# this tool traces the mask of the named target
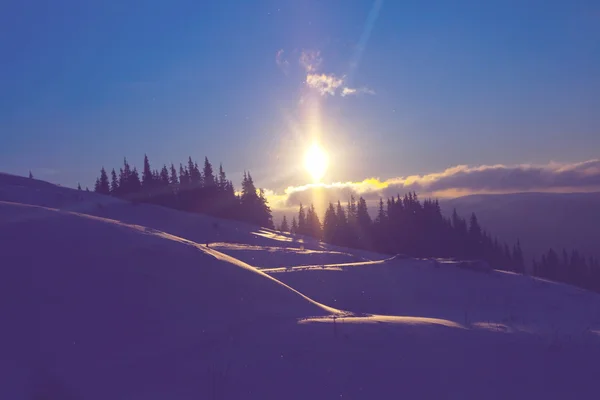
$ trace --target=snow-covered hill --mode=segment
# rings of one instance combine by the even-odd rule
[[[307,239],[239,223],[147,205],[135,205],[112,198],[74,190],[31,179],[0,174],[0,399],[245,399],[498,398],[588,398],[596,393],[595,365],[600,355],[600,296],[567,286],[499,272],[485,273],[461,270],[447,263],[437,267],[429,260],[410,260],[329,246]]]

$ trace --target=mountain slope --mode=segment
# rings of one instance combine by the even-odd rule
[[[467,272],[449,264],[435,268],[430,260],[388,259],[381,255],[329,246],[303,237],[296,237],[239,223],[142,204],[134,205],[109,197],[71,190],[34,180],[0,175],[0,395],[2,399],[217,399],[396,398],[580,398],[591,397],[596,390],[595,364],[600,356],[600,295],[511,274]],[[272,278],[255,268],[282,264],[287,268],[271,270]],[[518,320],[501,322],[511,312]],[[294,268],[312,261],[322,264]]]

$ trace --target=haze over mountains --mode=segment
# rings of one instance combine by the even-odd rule
[[[533,257],[538,258],[551,247],[560,252],[564,248],[568,250],[574,249],[586,256],[600,257],[600,191],[591,193],[525,193],[473,195],[439,201],[443,211],[448,217],[454,208],[463,216],[475,212],[482,226],[503,241],[514,241],[520,239],[527,264],[530,264]]]

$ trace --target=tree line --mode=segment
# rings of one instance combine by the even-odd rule
[[[519,240],[511,246],[500,242],[480,226],[476,214],[472,213],[468,221],[457,214],[455,209],[449,219],[442,215],[438,200],[425,199],[422,203],[415,192],[389,198],[385,202],[380,198],[377,216],[372,220],[368,212],[366,201],[361,197],[356,201],[352,195],[344,208],[340,202],[329,203],[322,224],[313,205],[306,207],[301,204],[297,216],[292,217],[291,226],[284,215],[279,230],[310,236],[334,245],[365,249],[388,254],[396,254],[400,253],[413,257],[469,259],[478,259],[485,260],[494,268],[525,274],[526,270],[521,244]],[[561,257],[551,248],[539,261],[534,259],[530,273],[534,276],[565,283],[600,292],[600,262],[595,257],[586,258],[574,250],[569,253],[564,249]]]
[[[533,275],[558,282],[562,282],[588,289],[600,292],[600,263],[597,258],[591,257],[587,258],[581,255],[576,250],[572,250],[569,254],[564,248],[560,256],[554,249],[549,249],[548,252],[542,255],[540,261],[533,259]]]
[[[281,230],[310,236],[335,245],[365,249],[390,254],[400,253],[413,257],[424,257],[470,259],[483,259],[495,268],[506,269],[522,273],[526,270],[521,245],[518,240],[511,248],[505,243],[501,243],[481,228],[475,214],[472,214],[468,222],[454,211],[450,218],[445,218],[442,214],[438,200],[425,199],[422,203],[415,192],[404,195],[388,198],[386,202],[380,199],[377,215],[373,220],[368,213],[366,201],[361,197],[357,200],[352,195],[344,208],[339,200],[337,204],[329,203],[322,224],[313,205],[306,207],[300,205],[298,215],[292,218],[291,227],[285,217],[280,226]]]
[[[163,165],[160,170],[152,169],[147,155],[145,155],[141,177],[136,167],[130,165],[126,158],[118,172],[113,168],[109,176],[103,166],[100,171],[100,175],[95,181],[94,191],[101,194],[110,195],[137,203],[139,202],[155,204],[183,211],[208,214],[218,217],[238,220],[266,227],[273,227],[272,216],[263,189],[257,189],[249,172],[244,172],[241,193],[236,193],[232,181],[228,179],[222,165],[216,173],[207,157],[205,157],[202,170],[190,156],[186,165],[180,163],[178,171],[174,165]]]

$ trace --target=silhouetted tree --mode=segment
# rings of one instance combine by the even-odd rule
[[[298,222],[297,233],[304,235],[308,233],[307,225],[306,216],[302,203],[300,203],[299,207],[298,218]]]
[[[110,185],[104,167],[101,171],[101,177],[96,180],[95,190],[101,193],[111,193],[116,196],[138,202],[146,202],[187,211],[205,213],[221,217],[238,219],[269,228],[273,228],[272,214],[264,190],[256,188],[249,172],[244,174],[242,193],[237,196],[232,182],[228,180],[221,164],[219,168],[219,175],[215,177],[207,157],[202,172],[198,169],[198,165],[189,156],[187,168],[180,164],[179,175],[171,162],[170,170],[165,164],[160,170],[152,170],[147,155],[144,155],[144,167],[141,180],[136,167],[130,166],[125,157],[118,176],[113,168]]]
[[[115,169],[113,168],[111,172],[111,176],[110,193],[115,196],[118,195],[119,187],[119,185]]]
[[[133,193],[138,193],[141,189],[141,183],[138,172],[136,167],[134,167],[132,171],[131,175],[129,178],[129,184],[130,192]]]
[[[170,172],[170,177],[169,181],[171,185],[175,185],[179,184],[179,180],[177,174],[177,172],[173,164],[174,163],[171,163]]]
[[[292,221],[290,231],[293,234],[297,234],[298,232],[298,227],[295,215],[292,219]]]
[[[372,226],[372,221],[370,215],[369,217],[366,201],[360,196],[356,209],[357,235],[358,245],[363,248],[371,248]]]
[[[322,229],[320,221],[313,204],[312,203],[308,210],[306,216],[306,234],[320,240],[322,236]]]
[[[289,228],[287,220],[285,214],[282,219],[281,225],[279,230],[283,232],[288,232],[289,230]]]
[[[110,194],[110,186],[108,176],[103,166],[101,169],[101,174],[98,183],[98,189],[94,191],[102,194],[106,194],[106,195]]]
[[[33,179],[33,175],[30,169],[29,174],[29,179]]]
[[[167,186],[170,184],[169,173],[167,168],[164,164],[159,175],[162,186]]]
[[[332,203],[330,202],[324,216],[323,229],[323,241],[330,243],[335,243],[335,237],[337,225],[337,220],[336,216],[335,209]]]
[[[514,245],[512,255],[512,262],[514,267],[514,271],[520,273],[524,273],[525,271],[525,266],[523,254],[519,240],[516,241],[518,242]]]
[[[144,189],[148,192],[152,189],[155,178],[150,166],[149,160],[146,154],[145,153],[144,158],[142,177],[141,184]]]
[[[202,176],[204,180],[204,186],[206,187],[210,187],[215,186],[215,179],[212,166],[207,157],[205,157],[204,165],[203,170]]]
[[[272,220],[271,211],[267,203],[263,190],[257,190],[254,184],[250,172],[245,172],[242,183],[242,190],[240,202],[241,219],[264,227],[273,228],[273,224]]]
[[[80,183],[78,183],[77,190],[81,191],[82,189]]]

